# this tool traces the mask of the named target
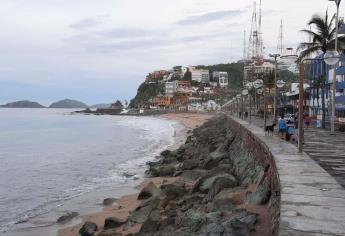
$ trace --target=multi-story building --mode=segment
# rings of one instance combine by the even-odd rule
[[[178,82],[176,79],[175,81],[165,82],[165,94],[168,95],[172,95],[177,92]]]
[[[170,107],[173,103],[173,97],[171,96],[165,95],[167,96],[159,95],[153,98],[153,102],[152,102],[154,107],[158,107],[165,108]]]
[[[252,64],[244,67],[244,78],[243,85],[246,86],[248,82],[252,82],[257,79],[256,78],[254,75],[261,74],[268,74],[273,72],[274,70],[274,64],[267,62],[262,63],[264,64],[259,65],[255,65],[255,63]]]
[[[227,87],[229,83],[229,79],[228,74],[229,73],[225,72],[214,71],[212,74],[212,82],[217,82],[217,84],[221,87]]]
[[[195,69],[195,67],[189,67],[189,71],[191,72],[192,76],[192,80],[201,83],[208,83],[210,80],[209,70]]]

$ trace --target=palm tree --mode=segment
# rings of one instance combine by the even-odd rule
[[[305,33],[311,37],[311,42],[301,42],[298,49],[302,50],[299,56],[299,63],[305,58],[318,53],[322,52],[323,54],[330,50],[334,50],[335,44],[335,38],[336,30],[334,22],[336,16],[334,15],[330,18],[327,10],[325,17],[318,15],[313,15],[311,19],[308,23],[309,26],[314,26],[315,31],[306,29],[300,31]],[[321,89],[322,109],[322,127],[325,128],[325,115],[326,111],[325,106],[325,96],[326,78],[325,69],[321,81],[318,81],[318,85]],[[345,47],[345,36],[338,36],[339,43],[338,50],[343,50]],[[327,68],[325,64],[322,60],[323,68]]]

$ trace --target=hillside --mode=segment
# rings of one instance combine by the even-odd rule
[[[88,108],[88,106],[86,104],[79,101],[69,99],[65,99],[51,104],[49,107],[50,108]]]
[[[157,83],[148,84],[144,82],[138,87],[137,93],[134,99],[132,99],[129,106],[131,107],[148,106],[150,103],[150,99],[164,92],[164,85]]]
[[[0,105],[0,107],[9,108],[45,108],[44,106],[36,102],[28,101],[29,100],[25,100],[21,101],[18,101],[10,103],[4,105]]]

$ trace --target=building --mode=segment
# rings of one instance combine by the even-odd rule
[[[244,84],[245,88],[248,82],[252,82],[257,79],[256,78],[256,77],[252,75],[263,74],[268,74],[273,72],[275,67],[274,68],[274,64],[267,62],[262,63],[264,64],[259,65],[255,65],[255,63],[252,64],[244,67]]]
[[[159,71],[155,71],[151,73],[149,73],[146,77],[146,81],[145,79],[146,83],[158,82],[156,81],[160,80],[163,80],[164,76],[169,75],[169,72],[165,70],[157,70]]]
[[[154,97],[152,102],[154,107],[167,108],[171,106],[172,104],[173,106],[173,97],[171,96],[167,96],[159,95],[155,97]]]
[[[325,98],[326,120],[328,119],[332,112],[331,109],[332,83],[333,83],[333,70],[332,66],[325,65],[323,61],[323,55],[321,54],[314,58],[314,59],[306,68],[306,76],[309,80],[310,86],[310,105],[309,114],[316,117],[321,120],[322,116],[322,90],[326,91],[325,92]],[[335,103],[337,121],[341,122],[345,122],[345,54],[341,54],[339,65],[336,72],[337,74],[336,81],[336,99]],[[323,90],[322,86],[318,82],[320,78],[326,76],[327,80]]]
[[[210,80],[209,70],[195,69],[194,67],[190,67],[189,70],[191,72],[192,76],[192,81],[195,81],[201,83],[208,83]]]
[[[165,94],[168,95],[172,95],[176,93],[177,92],[178,82],[176,79],[175,81],[167,82],[165,82]]]
[[[229,79],[228,74],[227,72],[222,72],[216,71],[212,73],[212,82],[217,82],[218,86],[221,87],[227,87],[229,83]]]

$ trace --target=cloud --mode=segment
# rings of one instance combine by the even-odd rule
[[[83,19],[75,23],[70,25],[71,28],[79,30],[83,30],[94,27],[101,24],[105,23],[109,17],[108,15],[102,15],[100,16],[92,17]]]
[[[97,33],[101,36],[103,36],[113,38],[122,38],[141,37],[151,35],[155,32],[139,28],[115,28],[113,29],[112,29],[104,31]]]
[[[238,16],[245,12],[244,10],[227,10],[225,11],[219,11],[207,13],[206,14],[190,16],[175,23],[185,25],[191,25],[203,23],[220,20],[227,17],[231,17]]]

